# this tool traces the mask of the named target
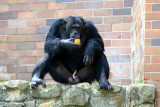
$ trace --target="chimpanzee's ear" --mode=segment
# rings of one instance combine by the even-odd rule
[[[66,19],[62,19],[62,23],[65,24],[66,24]]]

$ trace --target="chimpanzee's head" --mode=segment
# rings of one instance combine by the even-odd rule
[[[76,39],[80,38],[81,32],[82,32],[84,28],[86,23],[84,19],[82,17],[78,16],[70,16],[64,19],[62,20],[64,21],[62,21],[65,26],[66,30],[66,31],[68,34],[69,36],[70,34],[70,38],[72,38]]]

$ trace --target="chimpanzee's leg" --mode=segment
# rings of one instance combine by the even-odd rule
[[[46,74],[48,70],[48,66],[50,62],[49,57],[50,56],[46,53],[40,60],[35,67],[32,74],[31,87],[34,88],[38,87],[39,84],[43,84],[41,85],[46,86],[45,81],[44,83],[43,79]]]
[[[103,88],[105,88],[109,90],[112,90],[112,87],[108,80],[109,76],[109,69],[110,71],[109,66],[106,56],[104,54],[100,54],[102,55],[98,58],[96,66],[96,79],[99,83],[98,91],[99,90]]]
[[[50,74],[54,80],[58,82],[68,84],[66,83],[73,84],[74,84],[74,80],[71,73],[70,72],[59,59],[58,61],[56,61],[53,63],[52,64],[50,70]]]
[[[93,65],[90,65],[84,66],[80,69],[78,70],[76,74],[77,78],[81,79],[80,80],[80,82],[89,82],[89,83],[95,79],[99,82],[99,87],[98,89],[106,88],[110,90],[112,90],[112,87],[108,80],[109,76],[109,66],[106,58],[104,54],[99,55],[101,56],[96,57],[96,58]]]
[[[75,75],[75,80],[77,83],[82,82],[87,82],[91,83],[95,78],[95,69],[94,65],[86,65],[88,66],[85,65],[83,66],[79,69],[77,71]]]

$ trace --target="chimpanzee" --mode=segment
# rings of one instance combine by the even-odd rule
[[[65,84],[74,84],[84,82],[92,83],[91,82],[96,79],[99,83],[99,85],[98,90],[104,88],[109,89],[107,90],[112,90],[112,87],[108,80],[109,76],[109,65],[106,57],[103,52],[104,52],[104,45],[103,41],[96,28],[91,21],[85,21],[82,17],[78,16],[70,16],[68,17],[63,19],[59,19],[55,21],[52,25],[46,38],[45,44],[44,46],[45,54],[37,64],[33,71],[31,83],[31,87],[36,88],[40,83],[44,86],[46,86],[45,81],[44,83],[43,79],[47,72],[49,72],[53,79],[58,82]],[[75,43],[74,40],[76,39],[80,39],[80,43]]]

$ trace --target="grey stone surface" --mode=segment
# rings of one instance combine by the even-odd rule
[[[61,94],[61,89],[62,91],[61,84],[57,83],[53,83],[53,84],[50,83],[49,85],[48,83],[46,87],[43,87],[41,84],[38,88],[34,89],[31,89],[31,94],[33,97],[40,98],[50,98],[59,97]]]
[[[126,96],[127,94],[126,98],[128,101],[127,100],[127,105],[129,105],[129,107],[138,106],[149,103],[150,104],[154,104],[155,94],[155,87],[153,85],[137,84],[133,84],[127,87]]]
[[[139,86],[141,94],[142,103],[154,103],[155,95],[155,87],[152,85],[148,85],[140,84]]]
[[[90,101],[91,107],[122,107],[121,101],[121,97],[114,97],[110,98],[102,97],[93,97],[95,98],[91,98],[91,103]]]
[[[6,87],[13,89],[17,89],[16,88],[21,90],[25,90],[29,85],[28,81],[20,80],[11,80],[13,81],[8,81],[4,83]]]
[[[5,93],[6,88],[4,84],[2,83],[0,83],[0,100],[3,100]]]
[[[92,91],[93,96],[98,97],[109,97],[117,95],[117,93],[121,91],[122,87],[121,85],[112,84],[113,90],[107,90],[105,89],[97,90],[98,88],[98,82],[97,84],[93,84],[91,88],[91,93]]]
[[[4,106],[9,107],[24,107],[24,103],[6,103],[6,105]]]
[[[56,103],[53,101],[49,101],[51,102],[46,102],[39,105],[38,107],[52,107],[53,103],[54,104]]]
[[[19,90],[8,90],[5,95],[4,98],[5,101],[9,102],[10,100],[10,102],[19,101],[24,101],[26,99],[26,95],[22,92]]]
[[[89,96],[86,92],[79,88],[74,87],[72,88],[71,88],[63,92],[62,97],[62,101],[63,105],[68,106],[75,106],[73,105],[78,106],[83,106],[88,105],[89,100]]]
[[[2,83],[0,83],[0,107],[154,107],[155,102],[155,86],[151,85],[141,84],[134,84],[127,86],[123,86],[115,84],[112,84],[114,90],[110,91],[105,89],[101,89],[100,91],[97,90],[98,86],[97,82],[92,84],[84,83],[82,83],[74,85],[65,85],[58,83],[51,83],[47,84],[47,87],[43,87],[42,85],[38,86],[38,88],[34,89],[30,89],[32,88],[27,86],[29,86],[27,81],[18,81],[12,80],[14,81],[9,81]]]
[[[0,102],[0,107],[5,107],[5,102]]]
[[[57,101],[51,100],[53,101],[45,102],[43,103],[38,106],[39,107],[63,107],[62,102],[61,101]]]
[[[77,87],[82,89],[86,91],[89,90],[90,92],[91,85],[88,83],[82,83],[74,85],[71,87]]]
[[[122,86],[121,85],[113,84],[112,83],[113,91],[114,92],[120,92],[122,88]]]
[[[155,107],[154,104],[141,104],[143,105],[135,106],[136,107]]]
[[[26,107],[35,107],[36,102],[34,101],[26,101],[28,102],[24,102],[25,106]]]

